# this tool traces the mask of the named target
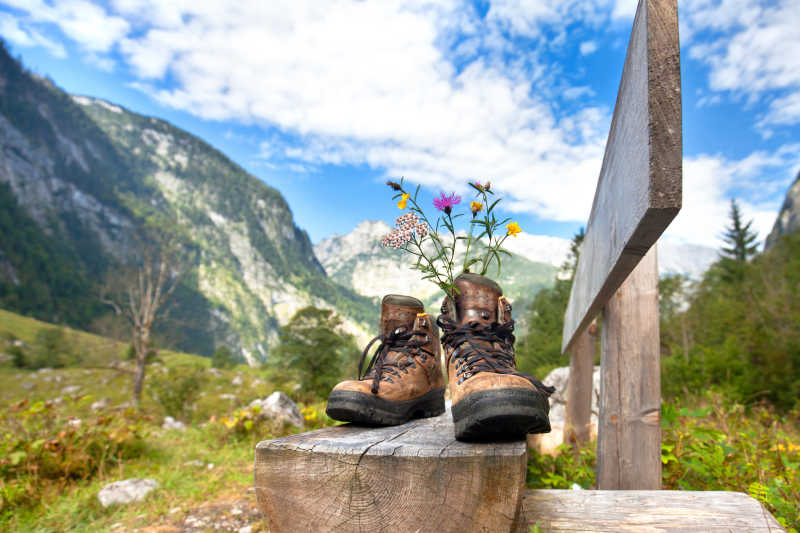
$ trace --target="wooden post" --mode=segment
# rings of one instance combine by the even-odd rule
[[[661,489],[660,368],[657,253],[654,245],[608,302],[603,313],[604,320],[602,329],[600,407],[598,424],[597,489]]]
[[[566,416],[563,441],[570,444],[576,449],[582,444],[590,441],[591,410],[592,404],[596,325],[593,323],[587,330],[583,332],[575,342],[571,351],[569,379],[567,385],[567,393]]]

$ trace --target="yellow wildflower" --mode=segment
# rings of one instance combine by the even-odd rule
[[[401,200],[399,201],[397,205],[399,209],[405,209],[406,207],[407,201],[410,195],[406,193],[403,193],[402,196]]]
[[[510,235],[516,237],[516,235],[522,231],[517,222],[512,222],[507,225],[507,235]]]
[[[483,207],[483,204],[479,202],[473,201],[472,201],[470,206],[473,217],[477,215],[477,213],[481,211]]]

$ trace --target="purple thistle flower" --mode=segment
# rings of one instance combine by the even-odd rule
[[[433,202],[435,207],[441,211],[445,211],[448,215],[452,211],[452,207],[460,203],[462,198],[452,193],[447,197],[444,192],[441,191],[440,198],[434,198]]]

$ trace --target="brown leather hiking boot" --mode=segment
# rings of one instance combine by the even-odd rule
[[[502,295],[502,289],[493,281],[480,275],[463,273],[456,280],[455,308],[458,320],[450,316],[448,299],[442,304],[442,313],[437,322],[443,333],[441,341],[445,352],[456,439],[461,440],[481,440],[495,438],[523,438],[528,433],[545,433],[550,431],[548,397],[555,389],[546,386],[531,376],[517,371],[514,349],[513,321],[511,317],[511,305]]]
[[[359,366],[359,379],[340,382],[332,391],[328,400],[326,411],[331,418],[342,421],[379,425],[400,425],[412,418],[436,416],[444,412],[444,382],[440,360],[440,349],[435,325],[429,315],[425,313],[423,303],[412,296],[388,295],[383,298],[380,325],[380,334],[371,341],[364,350]],[[378,340],[380,342],[363,374],[362,369],[369,350]]]

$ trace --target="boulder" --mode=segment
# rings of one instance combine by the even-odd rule
[[[265,399],[257,399],[252,401],[248,406],[251,408],[257,405],[261,407],[260,415],[270,418],[274,420],[283,421],[300,428],[304,427],[304,419],[297,405],[283,392],[276,391]]]
[[[68,386],[63,388],[61,392],[64,394],[69,395],[73,395],[78,392],[80,391],[80,386],[76,385],[71,385],[73,386]]]
[[[553,455],[557,454],[557,447],[563,443],[563,433],[565,424],[567,396],[567,386],[569,378],[569,367],[559,367],[550,372],[544,379],[543,383],[555,387],[556,391],[550,396],[550,411],[549,416],[551,427],[551,433],[527,436],[530,447],[538,449],[542,453]],[[596,437],[597,431],[597,418],[599,397],[600,375],[600,366],[595,366],[593,372],[592,409],[590,430],[592,438]]]
[[[119,504],[126,504],[144,499],[147,494],[159,486],[158,482],[153,479],[142,479],[133,478],[120,481],[114,482],[103,487],[98,494],[98,499],[103,507]]]
[[[233,378],[232,382],[231,382],[233,386],[240,386],[243,384],[243,380],[242,376],[238,375]]]
[[[104,398],[99,400],[92,403],[90,408],[94,411],[99,411],[108,408],[109,404],[108,398]]]
[[[209,368],[205,371],[208,373],[216,377],[220,377],[222,376],[222,372],[215,368]]]
[[[177,430],[182,431],[186,429],[186,425],[182,422],[177,420],[170,416],[166,416],[163,423],[161,427],[168,430]]]

